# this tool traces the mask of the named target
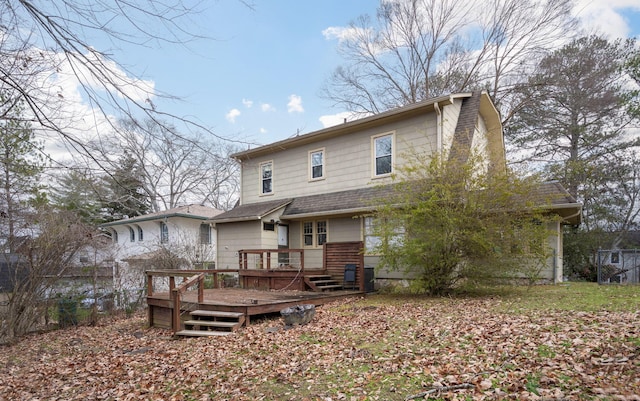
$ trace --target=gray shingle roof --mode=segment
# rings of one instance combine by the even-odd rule
[[[343,212],[349,212],[364,211],[373,209],[375,201],[389,195],[393,192],[393,186],[378,186],[352,190],[316,195],[307,196],[296,198],[286,207],[283,218],[294,218],[301,215],[306,215],[323,213],[332,214]]]
[[[392,195],[394,191],[394,185],[387,185],[314,195],[242,205],[215,217],[211,221],[219,223],[248,220],[257,220],[270,213],[280,208],[285,208],[281,218],[286,219],[294,219],[317,215],[334,215],[360,213],[375,209],[375,201]],[[542,204],[550,205],[552,210],[556,206],[572,207],[578,209],[581,207],[559,182],[545,182],[540,185],[535,193],[531,195],[532,199],[537,200]]]
[[[231,210],[218,215],[211,219],[210,221],[218,223],[225,222],[248,220],[257,220],[270,213],[289,204],[293,199],[280,199],[276,200],[240,205]]]

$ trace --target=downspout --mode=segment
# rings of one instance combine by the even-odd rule
[[[556,254],[554,258],[554,265],[555,263],[554,270],[554,284],[557,284],[558,282],[562,282],[564,281],[563,276],[564,278],[564,261],[562,261],[562,276],[558,278],[558,273],[560,269],[560,261]],[[579,210],[579,211],[563,219],[566,221],[568,221],[573,218],[579,216],[582,212],[582,210]],[[564,246],[564,239],[560,245]],[[564,252],[562,252],[562,259],[564,259]],[[560,227],[560,230],[562,230],[562,227]],[[554,252],[556,252],[555,249]],[[559,248],[558,251],[560,250]]]
[[[434,104],[434,109],[436,112],[437,117],[436,124],[436,130],[437,128],[436,137],[436,147],[437,147],[436,151],[437,153],[441,153],[442,149],[442,112],[437,101]]]

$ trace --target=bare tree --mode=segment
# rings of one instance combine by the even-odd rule
[[[198,203],[227,208],[237,194],[238,167],[236,162],[228,158],[229,154],[237,150],[235,146],[205,139],[202,135],[192,135],[189,139],[180,135],[174,127],[168,124],[159,124],[153,120],[146,120],[142,122],[135,120],[123,120],[117,136],[101,143],[96,143],[94,148],[104,161],[103,163],[112,165],[112,169],[117,169],[121,153],[126,153],[135,159],[139,176],[144,192],[150,203],[152,213],[168,209],[187,203]]]
[[[357,113],[375,113],[435,96],[457,91],[463,91],[481,88],[489,90],[497,104],[508,103],[511,91],[524,82],[522,74],[546,50],[555,43],[565,39],[573,24],[570,14],[571,0],[493,0],[477,3],[460,0],[401,0],[381,2],[375,21],[367,16],[359,17],[340,38],[339,51],[348,64],[336,70],[324,87],[324,96],[350,111]],[[504,119],[511,117],[508,111]]]
[[[6,307],[1,310],[0,319],[3,323],[0,327],[0,340],[10,340],[38,327],[47,312],[47,299],[63,275],[71,268],[73,259],[77,252],[92,243],[95,232],[83,225],[70,223],[77,220],[72,213],[58,212],[45,207],[23,216],[30,222],[24,230],[24,240],[15,254],[2,253],[0,261],[9,265],[8,276],[13,290],[6,293]],[[21,255],[11,260],[10,255]]]
[[[174,99],[172,95],[161,92],[117,61],[114,55],[120,46],[128,45],[151,46],[155,44],[173,44],[184,45],[200,36],[189,30],[195,26],[188,17],[199,11],[196,7],[202,4],[172,0],[163,2],[147,1],[132,2],[125,0],[63,0],[52,2],[37,2],[22,0],[0,0],[0,86],[18,92],[25,102],[28,118],[49,133],[56,133],[71,150],[93,159],[93,155],[86,146],[86,137],[93,129],[93,135],[100,136],[120,128],[112,115],[128,118],[141,117],[163,124],[167,120],[183,125],[182,132],[198,131],[214,134],[196,121],[171,114],[157,107],[158,99]],[[90,105],[92,113],[80,114],[73,106],[77,99],[69,99],[62,85],[70,79],[77,80],[76,84],[85,103]],[[94,46],[96,37],[112,45],[114,49],[99,49]]]

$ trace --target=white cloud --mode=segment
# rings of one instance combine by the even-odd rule
[[[251,100],[246,99],[242,99],[242,104],[247,108],[251,108],[253,105],[253,101]]]
[[[324,115],[319,118],[319,120],[323,126],[323,128],[326,128],[337,125],[342,124],[346,121],[353,121],[357,117],[351,112],[342,112],[332,115]]]
[[[229,122],[234,123],[235,123],[236,118],[241,115],[241,111],[235,108],[233,109],[231,109],[225,116],[225,117]]]
[[[361,35],[365,32],[361,29],[350,27],[337,27],[333,26],[327,28],[322,31],[322,35],[328,40],[332,40],[336,39],[340,42],[346,41]]]
[[[596,31],[605,35],[610,38],[625,38],[629,36],[631,31],[628,21],[624,16],[632,12],[640,12],[640,3],[636,0],[578,0],[574,7],[574,13],[579,19],[583,28],[590,32]]]
[[[267,134],[268,132],[268,130],[262,127],[259,130],[260,133],[263,134]]]
[[[262,103],[261,106],[261,110],[264,112],[270,112],[275,111],[275,108],[269,104],[267,103]]]
[[[302,100],[300,96],[293,94],[289,96],[289,102],[287,105],[289,114],[290,113],[300,113],[304,112],[304,109],[302,105]]]

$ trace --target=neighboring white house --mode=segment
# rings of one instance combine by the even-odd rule
[[[323,252],[325,243],[360,242],[364,244],[364,265],[376,265],[379,258],[366,246],[376,239],[371,238],[371,218],[361,216],[374,208],[372,202],[392,188],[381,185],[391,183],[393,174],[399,166],[406,162],[406,153],[412,149],[456,156],[456,149],[474,149],[485,155],[487,169],[505,169],[506,165],[502,126],[499,114],[486,92],[454,94],[435,98],[242,152],[232,156],[241,163],[241,186],[240,205],[212,219],[218,235],[217,267],[222,268],[238,268],[238,250],[287,248],[304,249],[304,268],[321,268],[328,258]],[[562,223],[576,224],[580,219],[581,207],[559,183],[547,183],[540,188],[537,196],[549,202],[551,211],[563,218],[549,227],[555,234],[549,238],[549,245],[555,252],[543,274],[548,281],[562,281]],[[403,279],[402,273],[382,270],[376,271],[376,279]]]
[[[114,288],[125,293],[131,292],[136,293],[135,297],[127,294],[127,300],[132,301],[142,294],[145,278],[144,271],[149,269],[206,268],[213,268],[216,256],[216,233],[207,221],[223,212],[203,205],[186,205],[163,211],[102,224],[101,227],[110,231],[114,248]]]

